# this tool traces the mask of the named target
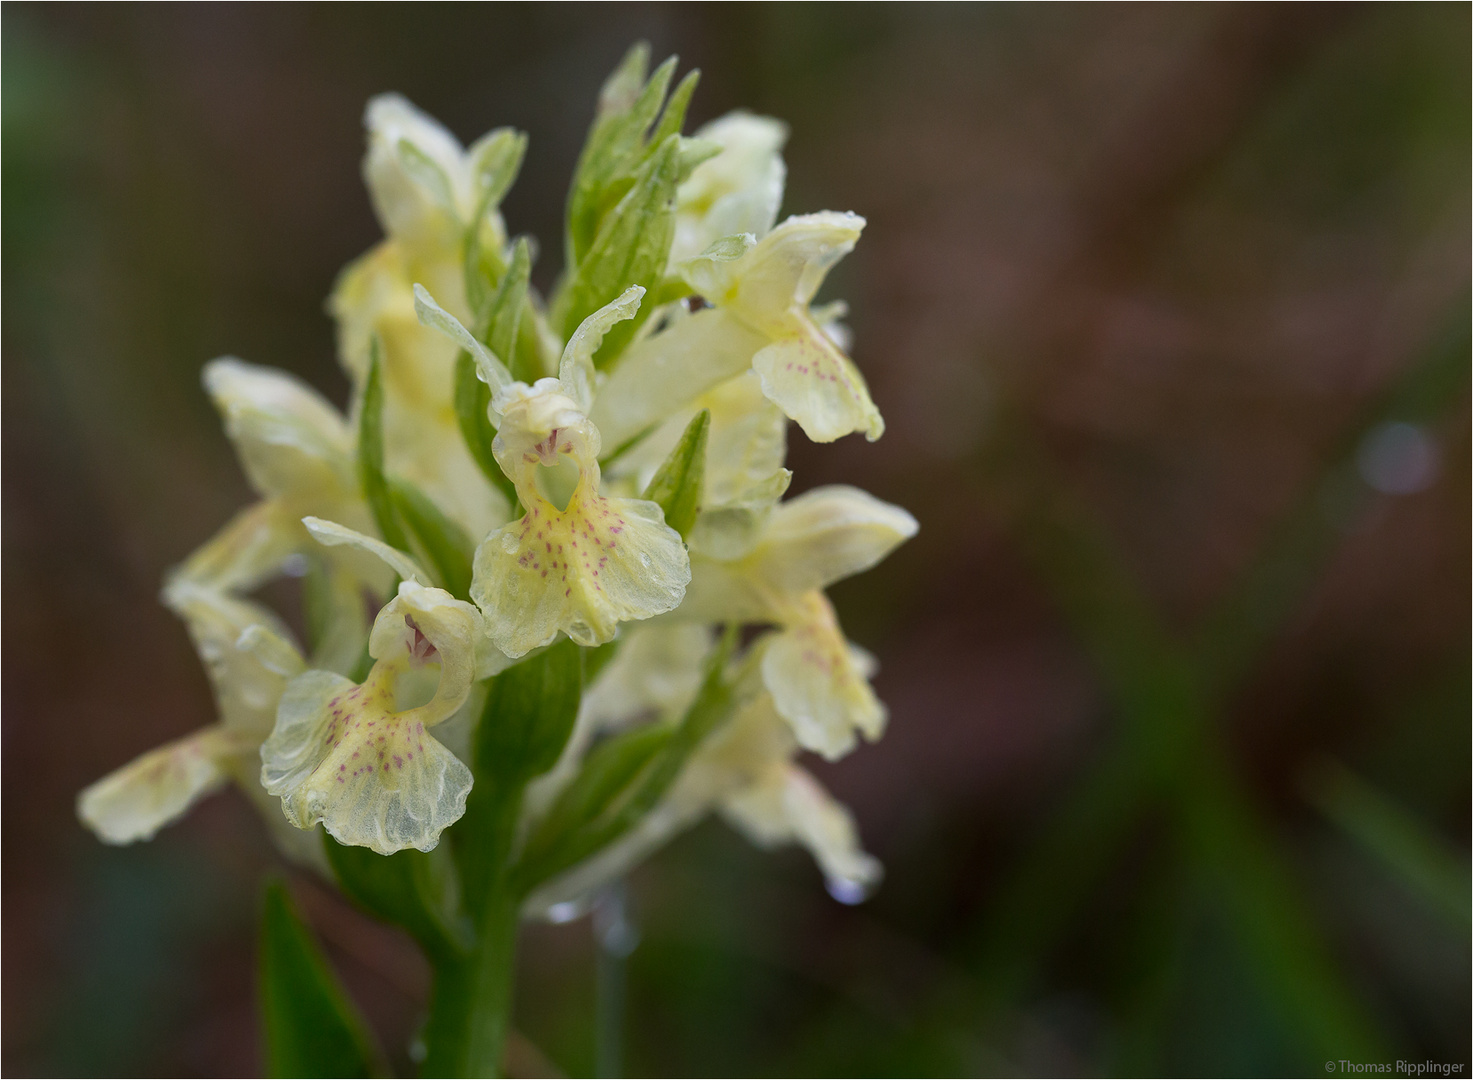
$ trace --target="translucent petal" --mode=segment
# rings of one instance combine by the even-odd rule
[[[377,539],[337,523],[314,517],[305,517],[302,522],[315,541],[326,547],[348,546],[371,554],[393,570],[402,581],[414,582],[423,585],[431,579],[410,556]]]
[[[585,694],[586,706],[605,728],[619,726],[650,712],[665,717],[681,715],[693,700],[704,676],[703,664],[712,644],[712,631],[707,626],[684,623],[665,623],[634,626],[623,636],[616,655]]]
[[[106,843],[123,844],[149,839],[161,828],[180,818],[197,800],[221,788],[229,779],[224,762],[242,752],[240,742],[220,726],[210,726],[145,754],[86,788],[78,797],[77,810],[80,819]]]
[[[609,329],[619,322],[635,317],[645,292],[643,287],[636,285],[630,287],[616,299],[588,316],[572,334],[562,354],[559,367],[559,378],[563,394],[572,400],[579,409],[585,413],[591,408],[594,395],[595,372],[593,358]]]
[[[786,763],[774,766],[759,783],[728,796],[722,806],[724,817],[756,843],[768,847],[791,841],[802,843],[811,853],[837,896],[841,885],[859,890],[858,899],[877,885],[884,871],[877,859],[863,851],[852,815],[803,768]]]
[[[756,782],[776,761],[786,761],[796,749],[790,730],[772,709],[770,696],[764,694],[738,711],[700,746],[665,799],[628,833],[586,861],[538,889],[529,897],[524,909],[529,915],[545,916],[554,905],[582,902],[604,884],[617,878],[683,830],[697,823],[726,796]]]
[[[496,393],[512,382],[512,377],[502,361],[463,326],[461,322],[442,308],[422,285],[416,283],[413,287],[415,312],[421,324],[438,331],[461,348],[469,352],[475,361],[480,378]]]
[[[276,575],[285,561],[296,551],[305,537],[296,512],[278,500],[268,498],[241,511],[214,536],[171,573],[169,582],[183,581],[224,591],[249,592]]]
[[[767,641],[762,661],[762,676],[778,713],[791,724],[799,744],[834,761],[854,749],[857,731],[872,741],[881,736],[887,714],[861,670],[861,661],[854,656],[839,629],[830,604],[816,590],[802,598],[801,613]]]
[[[507,520],[509,508],[503,496],[486,480],[463,442],[454,407],[454,366],[460,348],[442,333],[420,324],[415,309],[412,283],[421,281],[448,313],[468,318],[461,268],[454,249],[436,257],[410,260],[402,246],[391,241],[379,245],[343,272],[328,304],[337,323],[340,361],[360,389],[367,372],[371,338],[380,340],[384,395],[385,470],[414,484],[469,533],[478,537]],[[317,508],[319,516],[338,516]]]
[[[295,675],[303,664],[286,628],[272,612],[258,604],[178,580],[165,590],[165,603],[183,619],[210,678],[222,727],[254,747],[272,730],[277,704],[288,676],[278,669],[295,665]],[[271,663],[264,662],[259,648],[269,641]],[[249,631],[256,631],[256,640],[243,647],[242,638]]]
[[[872,567],[918,530],[918,524],[910,513],[850,485],[832,485],[813,489],[776,507],[761,544],[752,557],[752,572],[775,589],[792,594],[823,587]]]
[[[694,137],[718,143],[721,153],[696,168],[677,192],[676,233],[671,252],[672,264],[699,254],[720,237],[744,232],[761,237],[771,229],[781,204],[786,170],[780,151],[787,138],[787,127],[782,122],[737,110],[703,126]]]
[[[725,290],[719,295],[706,297],[714,303],[733,307],[742,317],[778,336],[790,310],[795,306],[803,308],[814,298],[830,268],[855,247],[866,221],[857,214],[827,211],[789,218],[772,230],[738,263],[731,264]]]
[[[750,370],[715,386],[672,414],[655,432],[643,439],[610,468],[611,474],[632,475],[636,489],[643,491],[699,410],[708,409],[711,415],[707,446],[703,506],[715,507],[746,499],[752,488],[766,484],[781,471],[786,450],[786,415],[764,396],[758,379]]]
[[[288,373],[223,357],[207,364],[203,371],[203,384],[223,416],[226,428],[252,486],[265,497],[282,496],[339,500],[355,489],[351,460],[353,441],[344,418],[317,392]]]
[[[289,683],[281,702],[276,729],[262,747],[262,784],[269,793],[280,796],[287,819],[301,829],[319,822],[341,843],[368,847],[382,855],[411,847],[427,851],[437,845],[441,831],[461,816],[473,781],[469,770],[426,731],[423,723],[394,712],[391,671],[377,669],[361,687],[333,673],[311,670]]]
[[[769,344],[754,355],[752,365],[759,376],[764,393],[803,428],[805,435],[814,442],[830,442],[852,432],[863,431],[870,442],[883,435],[884,422],[859,371],[830,338],[806,321],[797,332]]]
[[[664,524],[662,510],[653,502],[595,496],[584,483],[563,511],[538,498],[527,516],[489,535],[476,551],[472,594],[485,616],[493,643],[513,659],[551,641],[561,631],[583,646],[612,640],[619,622],[645,619],[677,607],[690,579],[689,559],[678,534]]]
[[[463,151],[458,141],[440,124],[395,93],[372,98],[364,117],[370,140],[363,166],[364,178],[385,233],[419,246],[453,245],[470,195],[465,191]]]
[[[590,416],[611,449],[655,425],[708,389],[747,370],[754,354],[766,344],[766,337],[720,310],[706,309],[673,323],[669,328],[633,343],[600,389]]]

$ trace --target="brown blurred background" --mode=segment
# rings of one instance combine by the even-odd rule
[[[378,236],[358,174],[364,102],[398,89],[467,140],[504,123],[530,132],[532,150],[505,208],[511,229],[540,237],[539,285],[557,273],[563,193],[602,78],[635,39],[702,69],[695,122],[741,105],[789,121],[787,212],[857,210],[870,225],[824,293],[851,302],[856,357],[890,426],[881,442],[809,446],[793,431],[794,488],[850,481],[913,510],[923,530],[878,570],[834,590],[847,630],[878,655],[892,724],[883,741],[820,773],[855,812],[889,877],[869,904],[841,908],[801,852],[759,853],[715,822],[686,835],[632,877],[642,942],[629,960],[625,1067],[632,1075],[1320,1073],[1325,1059],[1469,1061],[1469,8],[1465,5],[855,5],[57,6],[10,3],[3,8],[4,392],[3,1069],[9,1075],[244,1075],[260,1068],[253,1008],[252,925],[260,877],[276,863],[260,824],[236,793],[216,797],[148,846],[107,850],[75,822],[75,791],[141,751],[211,720],[208,686],[181,627],[154,599],[162,575],[250,497],[197,378],[201,363],[224,352],[294,371],[341,403],[346,393],[323,303],[337,270]],[[516,1025],[554,1068],[575,1076],[595,1069],[595,949],[587,921],[527,932]],[[427,975],[408,943],[301,879],[299,893],[355,996],[400,1058],[417,1022]]]

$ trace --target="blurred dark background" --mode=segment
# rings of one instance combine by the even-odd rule
[[[3,1070],[10,1075],[244,1075],[259,1069],[251,941],[259,880],[276,859],[240,795],[217,796],[148,846],[105,849],[75,822],[75,791],[137,753],[213,719],[207,683],[181,627],[154,599],[162,575],[250,497],[197,377],[201,363],[224,352],[295,371],[341,403],[347,393],[322,305],[337,270],[379,235],[358,176],[365,99],[399,89],[467,140],[502,123],[530,132],[531,154],[505,209],[511,228],[541,237],[540,285],[555,275],[565,186],[602,78],[636,38],[703,70],[694,121],[743,105],[791,123],[786,211],[857,210],[871,224],[824,294],[851,301],[856,355],[890,427],[882,442],[809,446],[793,431],[796,488],[850,481],[913,510],[923,530],[879,569],[834,590],[850,636],[879,654],[892,725],[882,741],[819,773],[852,807],[889,877],[869,904],[838,906],[802,852],[758,853],[717,822],[684,837],[632,876],[631,901],[643,940],[629,960],[625,1067],[631,1075],[1321,1074],[1327,1059],[1469,1061],[1469,6],[1447,6],[51,5],[6,4],[3,11],[3,603],[9,614],[3,677]],[[588,920],[526,933],[517,1017],[524,1066],[587,1076],[595,1067],[595,945]],[[418,1020],[427,974],[408,942],[300,878],[298,893],[358,1001],[400,1056]]]

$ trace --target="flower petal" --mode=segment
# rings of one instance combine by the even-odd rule
[[[559,367],[559,381],[564,395],[571,399],[582,412],[587,413],[593,404],[595,373],[593,358],[609,329],[619,322],[635,317],[646,289],[634,284],[618,297],[583,320],[571,336],[562,354]]]
[[[254,747],[272,730],[277,704],[287,678],[277,667],[295,664],[293,675],[302,669],[301,655],[289,641],[289,633],[275,614],[258,604],[180,580],[165,590],[165,603],[184,620],[192,640],[210,676],[222,728]],[[260,640],[270,637],[274,663],[264,663],[258,650],[241,647],[241,636],[254,629]]]
[[[77,799],[78,817],[103,841],[118,845],[151,838],[159,829],[180,818],[197,800],[221,788],[229,779],[224,762],[242,752],[240,741],[221,726],[210,726],[144,754],[83,790]]]
[[[682,715],[697,693],[704,676],[704,662],[713,642],[710,627],[686,623],[659,623],[636,626],[621,637],[616,656],[584,694],[584,705],[604,729],[622,726],[646,713],[667,717]]]
[[[724,293],[706,298],[719,306],[729,305],[743,318],[779,337],[793,307],[804,308],[815,296],[832,266],[855,247],[866,221],[857,214],[827,211],[788,218],[775,228],[738,262],[730,265]]]
[[[553,640],[560,631],[582,645],[595,645],[612,639],[619,622],[645,619],[677,607],[690,579],[689,559],[678,533],[664,524],[663,513],[655,502],[590,495],[581,486],[563,512],[540,499],[525,517],[489,535],[476,551],[472,595],[484,613],[493,643],[513,659]]]
[[[835,761],[854,749],[857,730],[872,742],[882,734],[887,713],[862,673],[862,661],[854,656],[838,627],[831,607],[822,593],[814,591],[801,598],[801,617],[767,640],[761,673],[779,714],[791,724],[800,745]]]
[[[590,416],[611,449],[653,426],[713,386],[742,373],[750,366],[752,356],[767,343],[765,337],[723,311],[706,309],[677,321],[666,329],[632,344],[599,390]]]
[[[493,395],[508,386],[513,380],[503,361],[466,329],[459,320],[442,308],[422,285],[414,284],[413,291],[415,312],[421,325],[435,329],[457,345],[470,353],[476,364],[479,376],[490,388]]]
[[[351,466],[352,438],[344,418],[317,392],[288,373],[223,357],[204,366],[203,383],[220,412],[252,486],[264,496],[314,497],[326,501],[339,500],[356,488]]]
[[[333,673],[311,670],[290,682],[282,698],[276,728],[262,747],[262,784],[270,794],[281,796],[286,818],[302,829],[320,822],[340,843],[368,847],[382,855],[411,847],[427,851],[437,845],[441,831],[461,816],[473,781],[469,769],[425,731],[423,723],[394,716],[390,679],[373,677],[361,687]]]
[[[369,652],[377,661],[393,661],[408,658],[412,664],[438,661],[441,669],[433,699],[418,707],[398,714],[399,719],[431,726],[448,718],[464,703],[476,676],[478,642],[482,635],[482,618],[475,607],[438,588],[427,588],[406,580],[399,585],[398,594],[378,613],[369,641]]]
[[[694,137],[720,144],[721,153],[696,168],[677,192],[675,239],[671,251],[672,264],[699,254],[717,239],[731,234],[751,233],[760,238],[772,228],[782,200],[786,169],[780,152],[789,132],[781,121],[736,110],[703,126]]]
[[[248,592],[275,576],[305,538],[296,512],[275,498],[260,501],[240,512],[171,574],[165,589],[165,596],[174,582],[183,581],[224,591]]]
[[[381,94],[370,101],[364,116],[370,142],[362,169],[376,212],[386,233],[419,246],[454,245],[468,193],[463,192],[464,153],[460,144],[442,125],[397,94]]]
[[[833,485],[817,488],[779,505],[753,558],[753,572],[770,586],[784,592],[797,593],[825,586],[873,567],[900,544],[917,533],[918,524],[910,513],[850,485]]]
[[[332,521],[310,516],[302,519],[303,524],[314,539],[325,547],[349,546],[373,555],[393,570],[402,581],[414,582],[423,585],[430,581],[429,577],[410,556],[377,539]]]
[[[795,333],[780,339],[758,351],[751,361],[766,395],[800,425],[809,439],[816,442],[831,442],[854,431],[863,431],[872,443],[884,433],[884,422],[859,371],[829,337],[805,320]]]
[[[727,797],[722,806],[723,816],[755,843],[766,848],[794,840],[806,846],[824,874],[832,894],[843,902],[855,902],[871,892],[884,873],[879,861],[862,850],[852,815],[803,768],[786,763],[775,766],[759,783]]]

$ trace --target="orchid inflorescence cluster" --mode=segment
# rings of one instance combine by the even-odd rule
[[[79,815],[106,842],[144,840],[230,780],[260,807],[287,856],[332,874],[353,898],[406,926],[448,970],[475,950],[488,903],[521,917],[571,912],[675,833],[715,811],[760,844],[806,844],[838,898],[852,903],[876,884],[881,868],[860,846],[851,817],[797,761],[805,750],[833,761],[882,732],[887,714],[868,683],[875,662],[842,635],[824,588],[875,564],[917,529],[911,515],[850,486],[824,486],[785,500],[787,421],[820,443],[858,432],[877,440],[885,425],[844,345],[843,304],[811,305],[831,266],[854,247],[865,220],[847,212],[776,218],[784,191],[784,124],[740,111],[680,135],[696,73],[670,91],[674,57],[647,77],[647,50],[637,46],[607,81],[568,196],[564,271],[545,302],[529,283],[534,244],[508,236],[498,207],[520,168],[527,137],[498,128],[467,147],[401,97],[386,94],[369,103],[364,177],[387,237],[343,271],[329,301],[353,395],[347,417],[292,375],[225,357],[206,365],[203,380],[259,498],[169,575],[162,600],[182,618],[211,676],[218,722],[142,756],[81,793]],[[305,644],[251,593],[281,574],[301,577]]]

